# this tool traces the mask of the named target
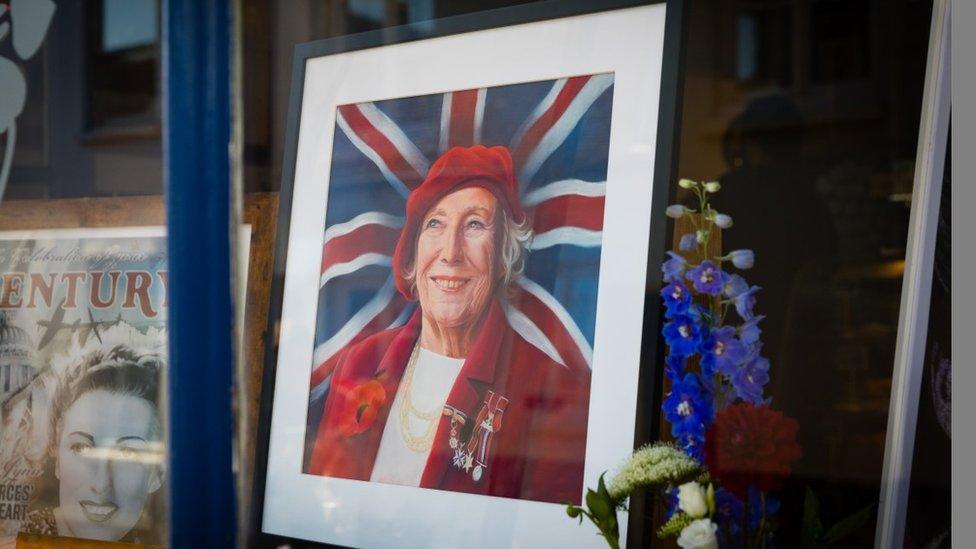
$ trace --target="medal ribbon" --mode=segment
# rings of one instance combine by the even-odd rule
[[[468,451],[476,456],[476,462],[484,467],[486,463],[486,457],[490,447],[492,437],[501,427],[503,414],[509,400],[505,397],[491,391],[487,391],[485,402],[478,415],[475,428],[479,431],[468,440]],[[487,428],[484,424],[491,416],[491,423]]]

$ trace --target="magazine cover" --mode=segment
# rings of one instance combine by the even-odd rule
[[[163,544],[165,533],[164,499],[165,461],[161,391],[166,360],[166,302],[167,278],[166,241],[162,228],[122,228],[0,233],[0,543],[15,540],[19,534]]]

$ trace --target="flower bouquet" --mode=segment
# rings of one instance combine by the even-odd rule
[[[567,514],[581,521],[585,517],[595,524],[611,547],[619,546],[616,511],[625,509],[628,497],[639,490],[654,489],[666,504],[666,522],[658,529],[659,538],[674,537],[682,548],[745,547],[766,547],[772,542],[779,502],[770,495],[790,473],[792,464],[802,456],[797,440],[798,422],[770,408],[771,400],[763,395],[769,379],[770,362],[763,356],[760,324],[764,317],[754,313],[759,287],[750,285],[741,275],[726,271],[728,264],[741,272],[752,267],[755,259],[752,250],[734,250],[726,254],[710,252],[720,230],[732,228],[733,218],[713,209],[708,198],[721,190],[718,182],[700,183],[682,178],[678,186],[693,192],[699,201],[697,210],[678,204],[667,207],[667,216],[686,220],[691,230],[679,238],[679,253],[671,251],[662,266],[665,285],[661,292],[666,322],[661,330],[668,348],[664,369],[671,388],[662,406],[666,421],[670,424],[674,443],[659,443],[637,450],[605,485],[602,476],[597,490],[588,490],[586,508],[568,505]]]

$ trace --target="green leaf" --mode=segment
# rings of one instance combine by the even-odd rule
[[[604,478],[607,472],[603,472],[599,478],[598,483],[597,493],[607,501],[609,502],[613,500],[612,499],[609,494],[605,484]]]
[[[598,519],[605,520],[609,518],[613,513],[613,507],[610,502],[608,497],[602,496],[598,493],[593,491],[592,489],[588,489],[586,496],[586,504],[592,514]]]
[[[820,516],[819,502],[817,497],[811,488],[807,485],[803,511],[803,536],[805,544],[816,541],[819,542],[823,534],[823,527],[821,523]]]
[[[871,518],[875,504],[871,503],[858,511],[838,522],[828,530],[824,538],[825,542],[832,544],[842,540],[853,534],[864,526]]]
[[[708,482],[708,486],[706,494],[706,500],[708,511],[709,517],[714,516],[716,508],[715,497],[715,491],[714,484]]]
[[[682,530],[694,520],[692,517],[680,512],[676,512],[665,524],[661,526],[657,533],[657,534],[660,539],[664,539],[670,536],[678,536]]]
[[[613,513],[611,515],[604,523],[601,527],[601,535],[606,539],[609,546],[613,548],[619,547],[619,530],[616,515],[617,514]]]

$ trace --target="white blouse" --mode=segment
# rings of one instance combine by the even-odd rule
[[[432,446],[418,451],[409,447],[402,428],[407,426],[411,440],[421,439],[430,428],[436,430],[444,405],[465,360],[448,357],[420,348],[411,381],[409,371],[404,372],[385,426],[371,475],[370,481],[412,486],[419,486]],[[413,409],[424,415],[434,417],[434,424],[420,417],[409,408],[403,413],[409,399]],[[410,384],[409,395],[405,394],[406,383]]]

